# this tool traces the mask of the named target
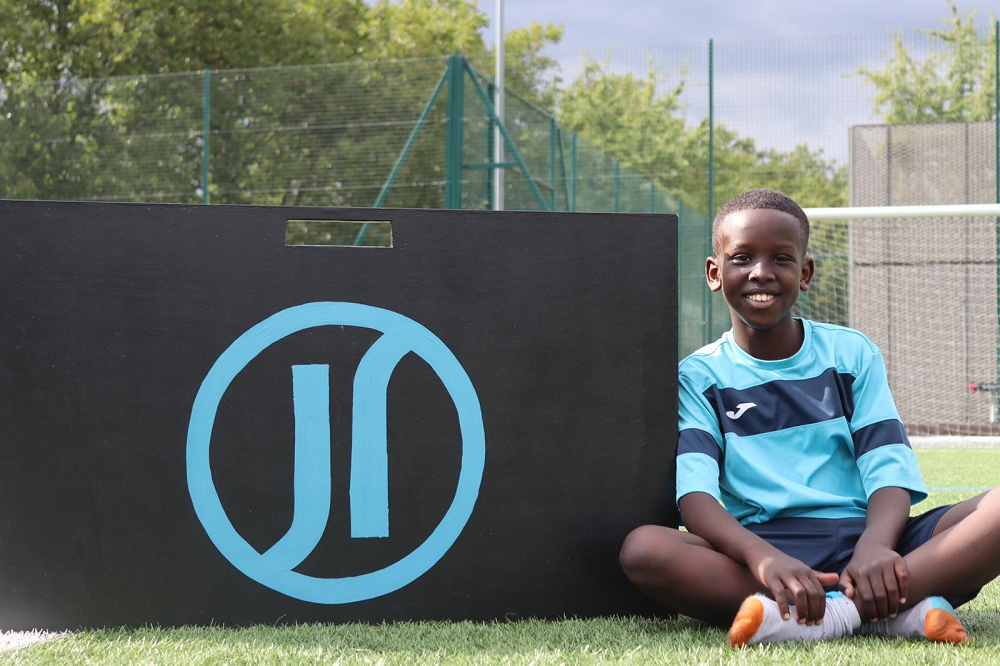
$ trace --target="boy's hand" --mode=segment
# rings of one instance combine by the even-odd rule
[[[895,618],[899,611],[899,604],[905,603],[908,590],[908,571],[903,557],[884,544],[870,543],[860,540],[857,544],[853,557],[840,577],[840,586],[846,596],[853,599],[857,596],[861,600],[862,612],[862,619],[866,621],[884,621],[889,618]]]
[[[794,603],[798,622],[810,625],[821,623],[825,610],[826,597],[823,586],[836,584],[840,577],[835,573],[825,573],[814,571],[799,560],[784,554],[773,548],[754,553],[746,559],[748,566],[758,581],[769,589],[777,604],[783,619],[790,619],[789,598]]]

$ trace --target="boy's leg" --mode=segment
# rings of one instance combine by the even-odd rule
[[[826,621],[821,625],[798,624],[795,619],[783,620],[775,602],[763,594],[766,590],[756,580],[747,568],[712,548],[707,541],[695,535],[659,526],[647,525],[634,530],[626,539],[620,555],[621,563],[630,580],[647,594],[671,610],[722,626],[731,624],[729,635],[729,645],[738,646],[762,642],[781,642],[791,640],[821,640],[850,634],[861,624],[852,602],[841,595],[828,596]]]
[[[664,605],[670,611],[687,615],[717,626],[729,626],[744,600],[756,593],[765,591],[746,567],[717,551],[704,539],[693,534],[657,525],[646,525],[636,529],[628,535],[621,550],[620,562],[628,578],[647,595]]]
[[[909,573],[909,592],[906,607],[911,606],[925,598],[934,595],[951,598],[973,595],[983,586],[1000,575],[1000,487],[955,505],[944,514],[938,522],[929,540],[903,557]]]
[[[967,641],[967,635],[964,627],[956,616],[954,609],[947,600],[939,596],[930,596],[902,611],[895,617],[890,618],[883,622],[868,622],[862,624],[859,631],[860,635],[877,635],[893,637],[925,638],[932,641],[941,642],[959,643]]]
[[[904,557],[907,567],[909,582],[909,592],[898,616],[883,623],[865,623],[860,633],[891,636],[924,637],[935,641],[964,642],[966,634],[949,601],[958,604],[974,596],[982,586],[994,579],[1000,571],[1000,489],[995,489],[949,508],[938,520],[929,537],[921,535],[922,528],[914,524],[908,527],[900,541],[901,553],[913,548]],[[927,540],[914,547],[922,539]]]

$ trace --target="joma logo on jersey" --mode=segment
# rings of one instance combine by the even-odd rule
[[[738,404],[736,411],[727,411],[726,414],[729,418],[733,420],[737,420],[741,418],[746,411],[757,406],[754,402],[750,402]]]

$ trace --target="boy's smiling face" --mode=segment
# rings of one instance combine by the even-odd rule
[[[758,357],[764,358],[744,345],[756,337],[762,343],[762,334],[768,343],[767,356],[795,353],[801,343],[799,331],[790,315],[800,291],[807,290],[814,271],[813,259],[805,257],[800,221],[788,213],[770,209],[752,209],[731,213],[722,221],[720,229],[720,246],[714,256],[707,259],[706,275],[711,291],[721,291],[732,313],[734,332],[742,348]]]

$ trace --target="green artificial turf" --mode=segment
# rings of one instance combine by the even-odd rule
[[[290,627],[254,627],[245,629],[201,628],[90,631],[71,634],[0,654],[0,663],[23,664],[431,664],[846,664],[1000,664],[1000,583],[993,582],[976,599],[958,610],[974,642],[959,646],[931,644],[923,641],[852,638],[814,644],[790,644],[735,650],[724,648],[724,632],[684,618],[661,620],[641,618],[547,621],[530,620],[484,624],[462,623],[405,623],[377,626],[355,625],[306,625]],[[980,488],[1000,485],[1000,449],[940,449],[917,451],[931,496],[914,511],[975,496]]]

